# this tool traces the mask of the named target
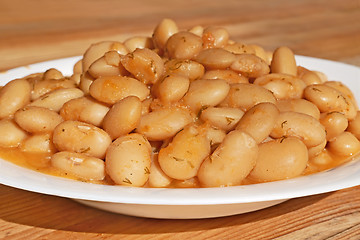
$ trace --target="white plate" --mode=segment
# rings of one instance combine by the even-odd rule
[[[353,161],[331,170],[315,174],[282,181],[250,185],[221,188],[168,189],[161,189],[139,188],[90,184],[57,177],[47,175],[17,166],[0,158],[0,183],[13,187],[30,191],[73,199],[87,205],[113,212],[142,217],[180,219],[205,218],[234,215],[264,208],[280,203],[288,199],[328,192],[360,185],[360,161]],[[298,65],[326,73],[330,80],[336,80],[341,81],[351,88],[359,102],[360,96],[360,68],[342,63],[300,56],[296,56]],[[66,75],[71,75],[73,65],[80,57],[74,57],[45,62],[14,69],[0,74],[0,86],[8,81],[35,72],[42,72],[54,66]]]

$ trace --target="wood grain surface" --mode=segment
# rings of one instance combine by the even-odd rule
[[[132,35],[151,35],[154,27],[162,18],[169,17],[175,20],[183,30],[195,25],[214,25],[226,27],[235,41],[259,44],[269,50],[274,50],[277,46],[286,45],[293,49],[296,54],[317,57],[344,62],[360,66],[360,0],[295,0],[291,1],[279,0],[274,1],[262,0],[224,0],[220,1],[200,0],[188,1],[142,0],[138,1],[94,0],[31,1],[25,0],[0,1],[0,70],[4,71],[11,68],[50,59],[81,55],[91,43],[102,40],[123,40]],[[276,206],[250,213],[227,217],[197,220],[164,220],[140,218],[111,213],[91,208],[65,198],[43,195],[0,185],[0,238],[5,239],[356,239],[360,239],[360,186],[334,192],[289,200]]]

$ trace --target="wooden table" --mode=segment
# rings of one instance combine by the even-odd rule
[[[297,54],[336,60],[360,66],[360,2],[356,0],[309,0],[279,1],[225,0],[219,1],[199,0],[190,2],[157,0],[123,1],[110,0],[102,1],[68,0],[56,1],[0,0],[0,71],[14,67],[50,59],[78,55],[83,53],[90,43],[106,39],[123,40],[132,35],[150,35],[155,25],[164,17],[172,17],[183,30],[195,25],[218,25],[227,27],[234,40],[259,44],[270,50],[282,45],[289,46]],[[212,219],[196,220],[162,220],[138,218],[105,212],[81,205],[69,199],[38,194],[0,185],[0,238],[11,239],[167,239],[352,239],[360,239],[360,186],[335,192],[294,199],[267,209],[235,216]]]

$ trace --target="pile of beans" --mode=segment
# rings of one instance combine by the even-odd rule
[[[179,30],[174,20],[164,19],[156,27],[151,37],[132,37],[123,42],[107,41],[96,43],[89,47],[80,61],[75,64],[72,76],[66,77],[54,68],[11,81],[0,89],[0,146],[4,149],[17,149],[27,154],[44,153],[45,167],[58,169],[86,181],[106,180],[111,184],[152,187],[213,187],[238,185],[250,182],[261,182],[281,180],[320,170],[338,164],[338,159],[349,159],[360,151],[360,116],[355,98],[350,90],[340,82],[327,80],[325,74],[297,66],[293,52],[288,47],[282,47],[270,52],[257,45],[245,44],[231,40],[225,28],[196,26],[188,30]]]

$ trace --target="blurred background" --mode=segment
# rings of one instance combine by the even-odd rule
[[[50,59],[81,55],[91,43],[103,40],[123,40],[130,36],[139,35],[151,36],[153,30],[158,22],[164,18],[171,18],[176,21],[180,29],[187,29],[195,25],[209,26],[213,25],[226,27],[233,40],[245,43],[259,44],[269,51],[284,44],[292,49],[297,54],[342,61],[360,66],[360,0],[295,0],[291,1],[281,0],[228,0],[214,1],[204,0],[182,1],[153,0],[149,1],[143,0],[122,1],[114,0],[65,0],[59,1],[37,0],[0,0],[0,70],[4,70],[19,66]]]

